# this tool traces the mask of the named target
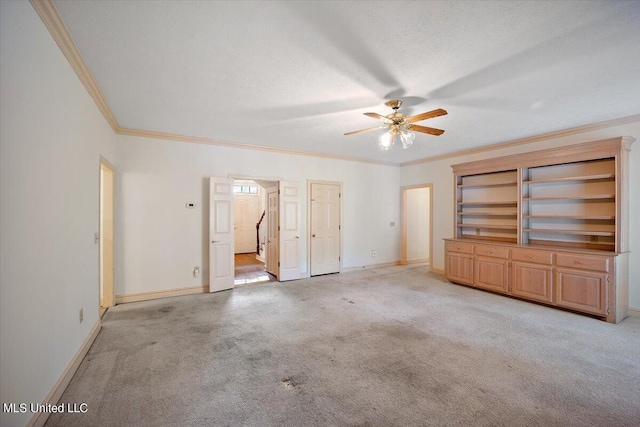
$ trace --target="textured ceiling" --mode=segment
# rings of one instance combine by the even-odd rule
[[[121,127],[363,158],[376,161],[400,163],[640,113],[640,1],[463,1],[394,2],[104,1],[88,1],[54,1],[58,11]],[[444,107],[450,114],[418,123],[446,130],[444,136],[417,135],[414,145],[406,151],[398,145],[388,152],[380,151],[376,143],[380,130],[346,137],[343,133],[378,125],[363,112],[391,113],[384,101],[396,98],[404,100],[406,115]]]

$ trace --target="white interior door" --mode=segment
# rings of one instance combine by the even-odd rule
[[[278,187],[272,187],[267,190],[268,196],[267,221],[267,236],[266,267],[268,272],[279,278],[279,270],[278,266],[279,260],[279,235],[278,231],[279,225],[279,208]]]
[[[210,177],[210,244],[209,267],[210,283],[209,287],[210,293],[233,288],[234,284],[234,230],[233,226],[234,216],[233,189],[233,178]]]
[[[260,206],[261,202],[260,198],[261,194],[235,194],[234,199],[235,223],[234,227],[235,241],[235,254],[256,252],[256,225],[260,218]]]
[[[301,275],[300,254],[300,186],[298,182],[279,181],[279,214],[280,218],[279,225],[279,280],[284,281],[300,279]]]
[[[310,217],[311,221],[310,266],[310,276],[340,272],[340,246],[341,238],[340,211],[341,203],[340,185],[332,184],[311,183],[311,208]]]

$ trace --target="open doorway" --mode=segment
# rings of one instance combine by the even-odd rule
[[[301,195],[299,182],[274,179],[270,181],[252,177],[222,177],[210,176],[209,181],[209,240],[211,244],[209,252],[209,292],[217,292],[232,289],[235,285],[235,232],[234,228],[235,216],[235,199],[234,192],[235,180],[253,180],[261,187],[267,190],[268,198],[266,203],[277,205],[277,215],[270,215],[271,207],[266,212],[269,227],[269,235],[278,237],[271,242],[277,245],[276,256],[269,248],[269,238],[265,250],[266,269],[271,272],[270,266],[275,266],[275,275],[278,281],[296,280],[301,278],[300,234],[301,230]],[[271,233],[276,225],[278,230]]]
[[[256,283],[277,281],[277,276],[271,273],[266,264],[269,237],[269,201],[267,187],[277,187],[277,182],[263,181],[259,183],[254,180],[236,179],[233,186],[234,206],[234,286]]]
[[[107,309],[115,305],[114,286],[113,282],[114,274],[114,258],[113,254],[114,242],[113,238],[114,234],[114,174],[115,168],[105,159],[101,157],[100,162],[100,187],[99,220],[99,304],[100,316],[104,315]]]
[[[432,266],[432,184],[422,184],[420,185],[401,187],[401,231],[402,245],[401,264],[422,263]]]

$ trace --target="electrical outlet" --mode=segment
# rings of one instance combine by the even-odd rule
[[[82,323],[83,321],[83,309],[82,307],[79,311],[79,323]]]
[[[194,278],[198,278],[200,274],[200,268],[199,266],[195,266],[193,272],[193,274]]]
[[[375,250],[371,250],[371,257],[376,257],[377,254]]]

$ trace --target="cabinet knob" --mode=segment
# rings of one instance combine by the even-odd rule
[[[533,256],[532,255],[528,255],[528,258],[533,258]]]
[[[487,252],[490,254],[492,254],[494,252],[490,250],[490,251]]]

